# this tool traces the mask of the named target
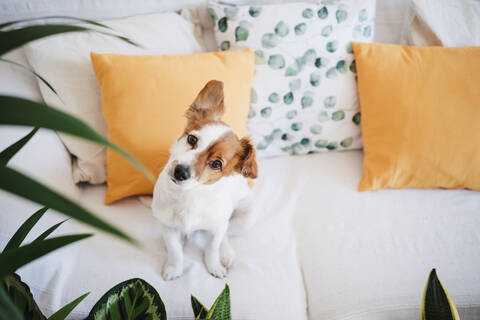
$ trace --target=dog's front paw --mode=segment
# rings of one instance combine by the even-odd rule
[[[234,261],[235,255],[235,253],[233,249],[228,243],[224,243],[221,248],[220,255],[221,258],[220,259],[222,264],[228,269],[232,266]]]
[[[181,276],[183,271],[183,268],[181,264],[174,264],[167,262],[164,267],[163,270],[163,277],[165,281],[173,280]]]
[[[227,273],[227,269],[218,261],[214,263],[208,263],[207,266],[209,273],[218,278],[222,278],[226,277]]]

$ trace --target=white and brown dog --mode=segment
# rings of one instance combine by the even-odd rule
[[[163,270],[163,276],[165,280],[175,279],[183,274],[183,238],[198,230],[205,230],[210,236],[205,251],[205,263],[208,270],[212,275],[221,278],[226,277],[227,269],[233,264],[234,252],[228,241],[227,232],[234,211],[247,211],[250,190],[247,179],[257,178],[257,165],[255,157],[255,150],[249,138],[239,139],[231,128],[220,120],[224,112],[223,82],[212,80],[206,84],[186,113],[187,125],[183,133],[172,146],[170,150],[170,158],[159,176],[154,189],[152,207],[154,216],[160,220],[164,239],[168,253],[167,260]]]

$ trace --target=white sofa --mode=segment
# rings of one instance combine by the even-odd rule
[[[12,159],[11,165],[69,196],[144,243],[141,250],[95,230],[94,237],[63,248],[20,269],[19,274],[30,287],[41,309],[47,316],[85,292],[92,292],[71,314],[70,319],[83,319],[97,300],[111,287],[124,280],[136,277],[143,278],[156,288],[165,303],[169,319],[193,319],[189,301],[191,293],[210,306],[226,282],[231,288],[233,319],[370,319],[399,320],[417,318],[422,292],[430,268],[435,267],[456,304],[463,320],[480,319],[480,196],[478,192],[463,190],[384,190],[376,192],[357,192],[357,186],[362,174],[362,151],[353,151],[268,159],[259,161],[260,176],[255,185],[257,223],[248,233],[231,239],[237,254],[237,259],[227,278],[222,280],[211,277],[204,268],[201,251],[202,239],[199,234],[186,245],[185,275],[176,281],[164,282],[159,273],[165,251],[150,210],[135,198],[124,200],[109,206],[103,204],[106,186],[74,185],[71,176],[71,159],[57,135],[51,131],[40,130],[24,149]],[[0,22],[36,15],[64,14],[101,20],[125,15],[178,9],[203,3],[197,0],[172,2],[147,0],[136,2],[106,0],[102,1],[84,0],[79,8],[71,9],[61,1],[12,1],[6,1],[0,16]],[[376,41],[398,43],[408,0],[377,0]],[[4,246],[15,229],[40,206],[0,191],[0,247]],[[0,64],[0,92],[41,99],[36,82],[30,75],[8,65]],[[26,128],[0,127],[0,148],[4,148],[28,132]],[[32,238],[63,218],[60,214],[49,212],[31,233]],[[66,234],[93,230],[71,219],[58,230],[56,234]],[[10,57],[26,64],[19,50]]]

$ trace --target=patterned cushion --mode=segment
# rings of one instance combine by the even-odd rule
[[[250,48],[255,52],[256,68],[251,95],[251,106],[248,123],[248,129],[257,147],[259,157],[276,156],[284,154],[303,154],[312,152],[362,148],[359,106],[356,84],[356,72],[351,42],[371,42],[373,38],[373,30],[375,11],[375,0],[323,0],[316,3],[294,3],[275,5],[253,6],[235,6],[214,2],[209,2],[209,10],[214,26],[216,40],[220,50],[234,50]]]

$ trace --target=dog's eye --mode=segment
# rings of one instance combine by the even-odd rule
[[[214,160],[209,163],[209,167],[210,165],[211,169],[216,170],[220,170],[222,167],[222,162],[219,160]]]
[[[198,138],[196,136],[192,135],[188,135],[187,140],[188,144],[193,147],[194,146],[195,146],[198,140]]]

